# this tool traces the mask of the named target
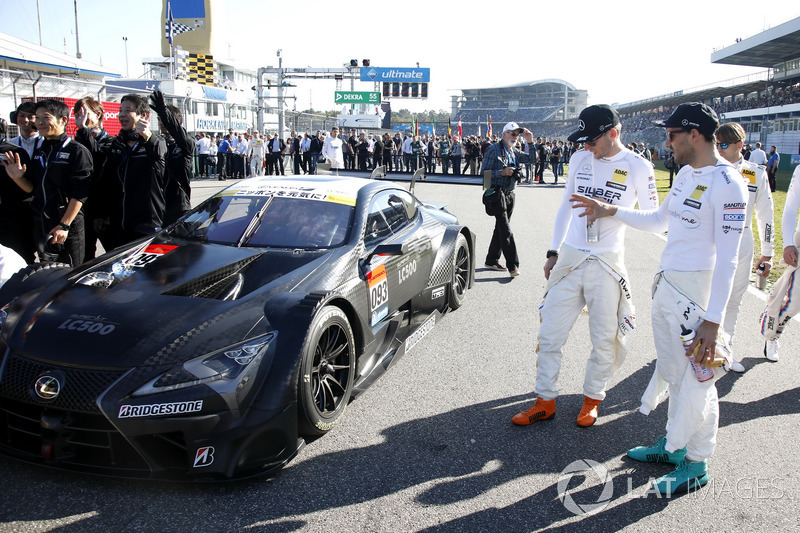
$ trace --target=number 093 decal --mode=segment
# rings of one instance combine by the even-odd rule
[[[387,273],[384,265],[381,265],[367,273],[368,293],[371,322],[371,325],[375,325],[388,314],[388,300],[389,294]]]

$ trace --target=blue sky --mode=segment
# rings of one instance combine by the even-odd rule
[[[752,73],[759,69],[710,64],[711,51],[800,16],[800,2],[775,0],[760,8],[755,3],[678,1],[649,4],[575,1],[569,4],[536,2],[480,5],[472,2],[417,2],[414,10],[403,9],[403,2],[373,2],[346,10],[338,6],[349,5],[314,0],[294,1],[213,0],[218,55],[229,55],[245,67],[277,66],[276,51],[281,48],[285,67],[339,67],[352,58],[372,60],[372,66],[401,67],[423,66],[431,69],[430,99],[420,102],[398,101],[395,108],[448,109],[456,89],[492,86],[551,78],[563,79],[589,92],[590,103],[624,103]],[[160,57],[162,0],[138,0],[134,5],[112,0],[77,0],[82,58],[126,73],[124,35],[127,39],[130,75],[141,75],[141,57]],[[73,0],[40,0],[44,46],[75,55]],[[39,43],[36,0],[0,0],[0,31]],[[334,109],[332,81],[298,82],[298,108]],[[356,90],[370,90],[370,86],[356,83]]]

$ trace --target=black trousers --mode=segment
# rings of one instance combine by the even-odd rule
[[[505,258],[507,267],[509,271],[513,270],[519,267],[519,260],[514,237],[510,227],[510,219],[513,212],[515,200],[515,195],[514,191],[504,192],[506,207],[505,212],[495,216],[495,226],[487,254],[485,264],[494,264],[499,262],[501,251]]]
[[[771,192],[775,192],[776,188],[776,181],[777,167],[767,167],[767,173],[768,181],[771,191]]]
[[[543,158],[541,158],[537,161],[536,172],[536,178],[541,181],[543,180],[543,175],[546,162]]]
[[[45,248],[45,252],[51,252],[58,255],[57,261],[69,264],[74,267],[81,265],[84,261],[85,251],[85,239],[84,216],[83,212],[79,212],[70,224],[70,228],[65,243],[61,244],[50,244]],[[44,218],[37,214],[34,223],[34,243],[40,243],[49,232],[58,222]],[[46,261],[49,259],[41,256],[39,261]]]
[[[228,168],[227,163],[228,157],[225,152],[217,152],[217,173],[220,178],[227,178],[228,174]]]

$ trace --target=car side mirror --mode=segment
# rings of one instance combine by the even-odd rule
[[[394,243],[380,244],[368,255],[363,260],[363,265],[369,265],[373,257],[377,255],[388,256],[397,256],[406,254],[408,251],[408,244],[405,242],[401,243]]]

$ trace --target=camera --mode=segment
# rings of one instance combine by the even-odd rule
[[[520,168],[518,167],[513,167],[513,172],[511,176],[517,183],[520,183],[522,178],[521,177]]]

